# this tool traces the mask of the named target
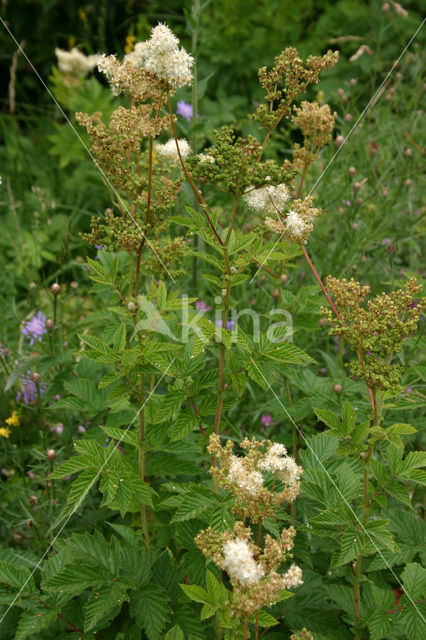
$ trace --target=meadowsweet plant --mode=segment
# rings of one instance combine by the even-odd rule
[[[385,229],[376,241],[369,220],[380,218],[372,202],[362,219],[364,192],[381,171],[381,160],[364,177],[362,162],[352,160],[322,198],[314,189],[337,148],[342,148],[350,119],[340,113],[358,87],[355,77],[329,106],[315,88],[322,74],[334,75],[338,52],[303,58],[290,46],[258,73],[257,100],[247,118],[206,120],[201,97],[206,85],[196,58],[204,8],[197,0],[187,24],[193,38],[191,55],[168,26],[159,22],[144,41],[129,33],[124,55],[84,55],[80,49],[57,50],[58,68],[51,73],[55,92],[86,135],[104,196],[89,182],[90,195],[77,229],[72,219],[59,252],[58,282],[32,283],[17,328],[16,349],[0,348],[0,363],[5,373],[7,401],[0,426],[0,440],[5,462],[1,472],[8,507],[10,548],[0,548],[1,614],[5,638],[114,638],[118,640],[279,640],[419,640],[424,638],[424,526],[420,487],[425,483],[420,411],[423,399],[418,389],[425,373],[418,356],[423,340],[418,328],[424,308],[420,276],[396,270],[395,234]],[[379,290],[377,272],[368,287],[356,273],[376,252],[389,270]],[[72,165],[58,128],[51,142],[65,164]],[[367,254],[345,266],[343,256],[349,242]],[[372,162],[381,145],[368,141],[363,152]],[[408,239],[411,254],[418,250],[416,237]],[[350,240],[358,230],[365,240]],[[321,237],[321,267],[317,265]]]
[[[284,445],[270,442],[245,439],[240,445],[246,455],[242,457],[233,454],[233,443],[229,440],[223,448],[218,436],[214,433],[210,436],[208,450],[220,464],[220,468],[214,464],[211,468],[211,473],[218,485],[232,493],[232,511],[239,519],[235,521],[232,531],[216,531],[211,527],[200,532],[195,539],[196,544],[206,558],[211,558],[216,566],[227,573],[232,587],[232,594],[226,594],[225,599],[212,605],[209,601],[207,592],[204,601],[210,616],[218,609],[222,626],[233,629],[233,637],[240,637],[241,632],[248,638],[249,620],[254,621],[254,637],[259,638],[259,612],[264,605],[269,606],[290,596],[286,589],[294,588],[303,583],[301,568],[293,564],[283,575],[277,571],[285,560],[291,557],[296,532],[293,526],[282,530],[278,539],[268,533],[262,538],[262,524],[265,519],[271,518],[283,502],[291,503],[297,497],[300,485],[299,480],[302,470],[288,454]],[[199,590],[186,586],[183,591],[193,599],[200,601]],[[256,524],[255,541],[250,523]]]

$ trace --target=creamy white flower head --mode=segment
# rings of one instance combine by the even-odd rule
[[[93,55],[87,56],[74,47],[71,51],[67,51],[56,48],[55,51],[58,61],[58,68],[65,73],[69,73],[75,75],[84,75],[93,70],[97,63],[98,55]]]
[[[259,463],[259,468],[264,471],[275,472],[279,472],[280,479],[287,485],[296,487],[303,469],[298,466],[294,459],[288,455],[284,445],[276,443],[271,446],[266,455]]]
[[[216,162],[215,161],[214,157],[210,154],[199,153],[197,156],[201,162],[206,163],[214,164]]]
[[[276,186],[270,185],[266,185],[258,189],[249,188],[243,196],[243,198],[249,208],[262,213],[271,215],[282,211],[290,196],[287,186],[283,183]]]
[[[247,540],[238,537],[233,540],[229,540],[223,544],[223,552],[224,556],[223,567],[231,577],[237,580],[244,586],[249,586],[259,582],[264,575],[264,569],[254,560],[253,555]]]
[[[309,227],[296,211],[290,209],[285,220],[286,229],[290,232],[293,237],[298,238],[298,237],[302,238],[304,233]]]
[[[302,577],[302,572],[301,568],[294,564],[293,564],[288,571],[284,574],[283,579],[284,588],[294,588],[299,586],[303,584]]]
[[[154,147],[157,153],[164,156],[171,162],[175,164],[180,164],[180,162],[175,139],[171,138],[164,144],[157,143]],[[184,161],[188,157],[191,152],[191,148],[189,144],[186,139],[178,139],[178,143],[181,156]]]
[[[112,55],[108,56],[105,54],[100,54],[97,58],[97,65],[99,72],[104,73],[110,85],[111,90],[114,95],[118,95],[123,91],[121,84],[118,73],[117,72],[120,68],[116,56]]]
[[[263,484],[263,475],[257,470],[249,471],[246,469],[242,460],[236,456],[232,456],[231,464],[229,469],[228,478],[231,482],[240,488],[245,490],[252,495],[257,495]]]
[[[143,60],[145,55],[146,50],[148,46],[148,42],[137,42],[134,46],[133,50],[128,54],[124,56],[123,62],[131,62],[135,67],[141,66]]]
[[[193,57],[187,53],[185,49],[179,47],[179,40],[166,25],[159,23],[152,31],[149,39],[145,42],[136,43],[133,51],[124,58],[125,61],[129,61],[134,65],[140,67],[166,81],[172,89],[176,90],[178,88],[192,83],[192,75],[191,68],[194,63]]]

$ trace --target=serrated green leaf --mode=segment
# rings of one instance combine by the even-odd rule
[[[49,477],[54,479],[58,479],[63,478],[67,476],[81,471],[85,469],[89,466],[91,466],[89,459],[83,456],[74,456],[53,470]]]
[[[2,583],[19,590],[25,585],[24,589],[24,593],[35,589],[34,580],[29,570],[25,568],[16,567],[4,561],[0,561],[0,583]]]
[[[371,640],[379,640],[386,639],[388,633],[392,628],[393,624],[392,619],[392,615],[382,610],[376,610],[370,618],[368,622],[368,626],[370,631],[371,636]]]
[[[24,640],[29,637],[43,637],[38,633],[50,626],[53,621],[57,619],[57,612],[46,607],[38,603],[33,603],[30,609],[24,611],[21,616],[16,631],[16,635],[14,636],[14,640]]]
[[[197,585],[193,585],[179,584],[180,587],[187,597],[194,601],[206,604],[211,603],[211,599],[206,591],[201,587]]]
[[[264,610],[260,610],[257,617],[259,626],[263,628],[268,628],[278,624],[280,623],[271,615],[265,611]]]
[[[90,567],[82,564],[76,565],[67,565],[57,574],[43,581],[43,589],[47,591],[63,591],[68,593],[77,594],[81,593],[87,588],[100,583],[104,582],[104,576],[99,572],[99,568]]]
[[[217,610],[217,606],[213,604],[206,604],[202,607],[201,614],[201,620],[203,620],[207,619],[211,617],[215,614]]]
[[[424,640],[426,633],[426,608],[423,603],[414,604],[406,599],[404,598],[405,601],[403,607],[398,614],[398,619],[400,620],[409,640]]]
[[[125,348],[126,342],[126,328],[124,323],[120,324],[115,333],[113,339],[114,351],[120,353]]]
[[[67,501],[66,506],[61,515],[61,518],[65,518],[75,512],[82,504],[91,488],[96,482],[98,475],[98,470],[89,469],[82,472],[73,482],[68,492]]]
[[[409,594],[410,598],[415,601],[426,596],[426,569],[417,563],[409,563],[406,567],[401,575],[405,591]]]
[[[153,584],[144,586],[141,591],[130,592],[130,613],[136,620],[139,626],[143,628],[149,640],[158,640],[159,637],[166,623],[169,606],[169,599],[164,589],[157,584]]]
[[[318,419],[329,427],[338,431],[342,431],[342,423],[337,415],[333,412],[329,410],[325,409],[321,409],[313,407],[315,413]]]
[[[99,587],[93,590],[84,607],[84,631],[90,631],[96,627],[100,620],[107,618],[106,622],[110,620],[118,614],[124,601],[128,600],[126,593],[126,586],[117,582],[113,582]]]
[[[183,439],[185,437],[197,427],[199,420],[193,411],[192,413],[184,411],[179,414],[177,418],[171,426],[168,432],[169,433],[170,441],[172,442]]]

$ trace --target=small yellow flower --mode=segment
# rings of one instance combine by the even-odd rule
[[[0,427],[0,436],[6,438],[8,438],[11,432],[10,429],[6,428]]]
[[[87,27],[88,21],[87,13],[81,8],[79,8],[78,11],[78,17]]]
[[[136,39],[134,35],[127,35],[126,38],[126,42],[125,49],[124,49],[126,54],[130,54],[133,50]]]
[[[20,424],[20,420],[18,415],[16,411],[14,410],[9,418],[8,417],[5,421],[8,426],[19,426]]]

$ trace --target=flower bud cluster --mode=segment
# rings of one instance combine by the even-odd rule
[[[223,448],[217,434],[212,434],[209,441],[208,450],[220,462],[220,467],[213,465],[210,472],[216,479],[219,485],[232,492],[234,503],[233,511],[242,517],[255,521],[271,516],[279,505],[283,502],[292,502],[298,497],[300,485],[300,477],[302,470],[288,454],[284,445],[267,440],[261,441],[245,439],[240,445],[246,454],[243,458],[233,454],[233,443],[229,440]]]
[[[311,103],[303,100],[300,107],[293,107],[296,113],[293,117],[293,123],[301,129],[304,136],[304,145],[301,147],[295,143],[294,152],[294,158],[296,165],[306,169],[317,157],[319,149],[331,140],[337,113],[332,113],[327,104],[320,105],[316,102]]]
[[[308,238],[314,227],[313,222],[319,214],[320,210],[312,206],[312,198],[308,196],[303,200],[295,200],[291,203],[291,207],[284,218],[273,219],[268,216],[265,220],[265,225],[272,231],[284,236],[288,239],[299,244],[306,244]]]
[[[288,47],[276,58],[272,68],[269,72],[266,67],[259,69],[259,81],[266,92],[265,103],[260,105],[252,117],[264,127],[271,130],[276,127],[282,118],[289,115],[293,101],[296,97],[305,91],[309,84],[317,83],[322,71],[335,65],[338,59],[338,53],[329,51],[321,57],[309,56],[304,64],[297,51],[294,47]]]
[[[237,520],[232,531],[219,532],[209,528],[200,532],[195,539],[195,543],[206,558],[211,558],[217,567],[227,572],[232,586],[232,592],[231,615],[243,617],[257,612],[265,605],[269,606],[279,599],[283,590],[299,587],[302,583],[302,570],[294,563],[283,575],[278,571],[282,563],[292,556],[290,552],[293,548],[296,531],[292,525],[289,529],[284,529],[279,539],[272,538],[269,534],[265,536],[263,549],[252,541],[252,531],[241,522]]]
[[[206,149],[204,153],[190,157],[187,166],[195,178],[200,181],[215,185],[222,191],[232,194],[246,194],[242,196],[251,209],[262,210],[263,205],[269,206],[271,213],[276,211],[276,207],[281,210],[284,202],[288,198],[286,185],[294,176],[296,172],[288,161],[280,166],[273,160],[258,162],[262,154],[261,146],[256,138],[249,135],[245,137],[237,136],[231,127],[225,126],[214,132],[214,147]],[[271,203],[270,197],[273,193],[275,202]]]
[[[403,340],[415,333],[422,312],[426,305],[424,300],[415,302],[415,298],[422,288],[415,277],[410,278],[403,289],[399,289],[388,294],[384,293],[370,300],[363,306],[366,295],[370,292],[370,287],[361,285],[353,279],[348,282],[345,278],[341,280],[328,276],[326,282],[328,290],[334,295],[336,307],[341,319],[336,318],[329,309],[322,309],[323,313],[331,327],[330,333],[341,337],[358,355],[358,360],[350,363],[349,367],[353,374],[357,375],[366,381],[369,387],[374,390],[389,390],[395,394],[401,391],[400,383],[402,371],[401,366],[391,364],[391,357],[400,350]]]

